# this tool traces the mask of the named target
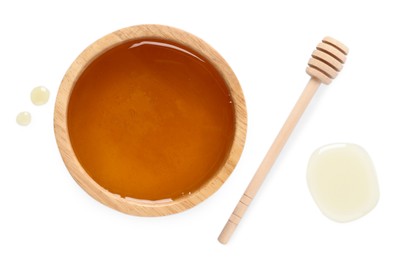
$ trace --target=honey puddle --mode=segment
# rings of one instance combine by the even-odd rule
[[[309,161],[307,176],[308,185],[311,193],[316,203],[324,214],[332,220],[340,222],[348,222],[360,218],[372,210],[377,204],[379,197],[379,189],[375,171],[371,158],[363,148],[354,144],[331,144],[323,147],[314,152]]]
[[[109,191],[122,196],[140,200],[173,200],[195,191],[208,181],[224,163],[229,154],[234,136],[234,109],[232,100],[224,80],[210,62],[197,53],[186,47],[171,42],[153,39],[143,39],[139,41],[131,41],[115,47],[102,54],[88,66],[77,81],[71,95],[68,110],[68,129],[73,149],[80,163],[93,180]]]

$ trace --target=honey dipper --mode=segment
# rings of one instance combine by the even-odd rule
[[[330,37],[325,37],[317,46],[310,59],[306,71],[311,77],[308,83],[294,107],[256,172],[254,176],[227,222],[218,239],[221,243],[226,244],[235,230],[246,210],[252,201],[260,187],[267,174],[273,165],[300,118],[316,92],[321,83],[328,85],[337,75],[342,68],[345,61],[348,49],[345,45]]]

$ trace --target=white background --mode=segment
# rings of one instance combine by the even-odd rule
[[[0,1],[0,120],[0,259],[343,259],[401,259],[401,117],[400,86],[401,64],[401,9],[398,1],[193,1],[41,1]],[[129,216],[107,208],[91,198],[75,183],[64,166],[56,146],[52,122],[54,103],[58,87],[67,68],[83,49],[97,39],[120,28],[143,23],[165,24],[189,31],[212,45],[231,65],[243,87],[249,114],[247,142],[238,166],[220,190],[200,205],[185,212],[167,217],[149,218]],[[364,146],[374,161],[380,185],[381,197],[375,209],[363,218],[350,223],[340,224],[327,219],[319,210],[310,196],[306,182],[306,168],[310,154],[320,146],[337,142],[350,142]],[[322,86],[300,122],[229,244],[223,246],[217,242],[217,237],[288,114],[308,80],[305,68],[313,49],[327,34],[347,44],[351,51],[343,70],[330,86]],[[42,84],[52,92],[48,105],[36,107],[29,100],[31,88]],[[15,116],[24,109],[32,113],[32,123],[27,127],[17,126]]]

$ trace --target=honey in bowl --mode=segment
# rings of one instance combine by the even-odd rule
[[[98,201],[114,209],[131,215],[148,216],[162,216],[180,212],[195,206],[216,192],[230,175],[238,162],[244,146],[247,123],[246,107],[241,87],[234,73],[219,53],[198,37],[178,29],[161,25],[139,25],[118,30],[101,38],[92,44],[79,55],[67,71],[60,86],[57,96],[54,115],[55,136],[61,155],[70,174],[85,191]]]
[[[101,55],[88,66],[76,82],[70,98],[68,112],[68,126],[72,147],[80,163],[93,180],[110,192],[121,196],[144,200],[173,200],[195,191],[211,178],[224,163],[231,148],[234,135],[234,112],[233,103],[225,81],[208,60],[189,48],[168,41],[150,38],[130,41],[112,48]]]

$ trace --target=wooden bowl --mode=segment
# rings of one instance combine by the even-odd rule
[[[239,160],[245,141],[247,122],[245,102],[239,82],[230,67],[215,50],[202,40],[191,34],[175,28],[159,25],[139,25],[118,30],[96,41],[81,53],[67,71],[58,91],[54,115],[54,124],[56,140],[64,162],[70,173],[79,185],[96,200],[114,209],[128,214],[142,216],[159,216],[177,213],[195,206],[210,196],[221,186],[231,173]]]

